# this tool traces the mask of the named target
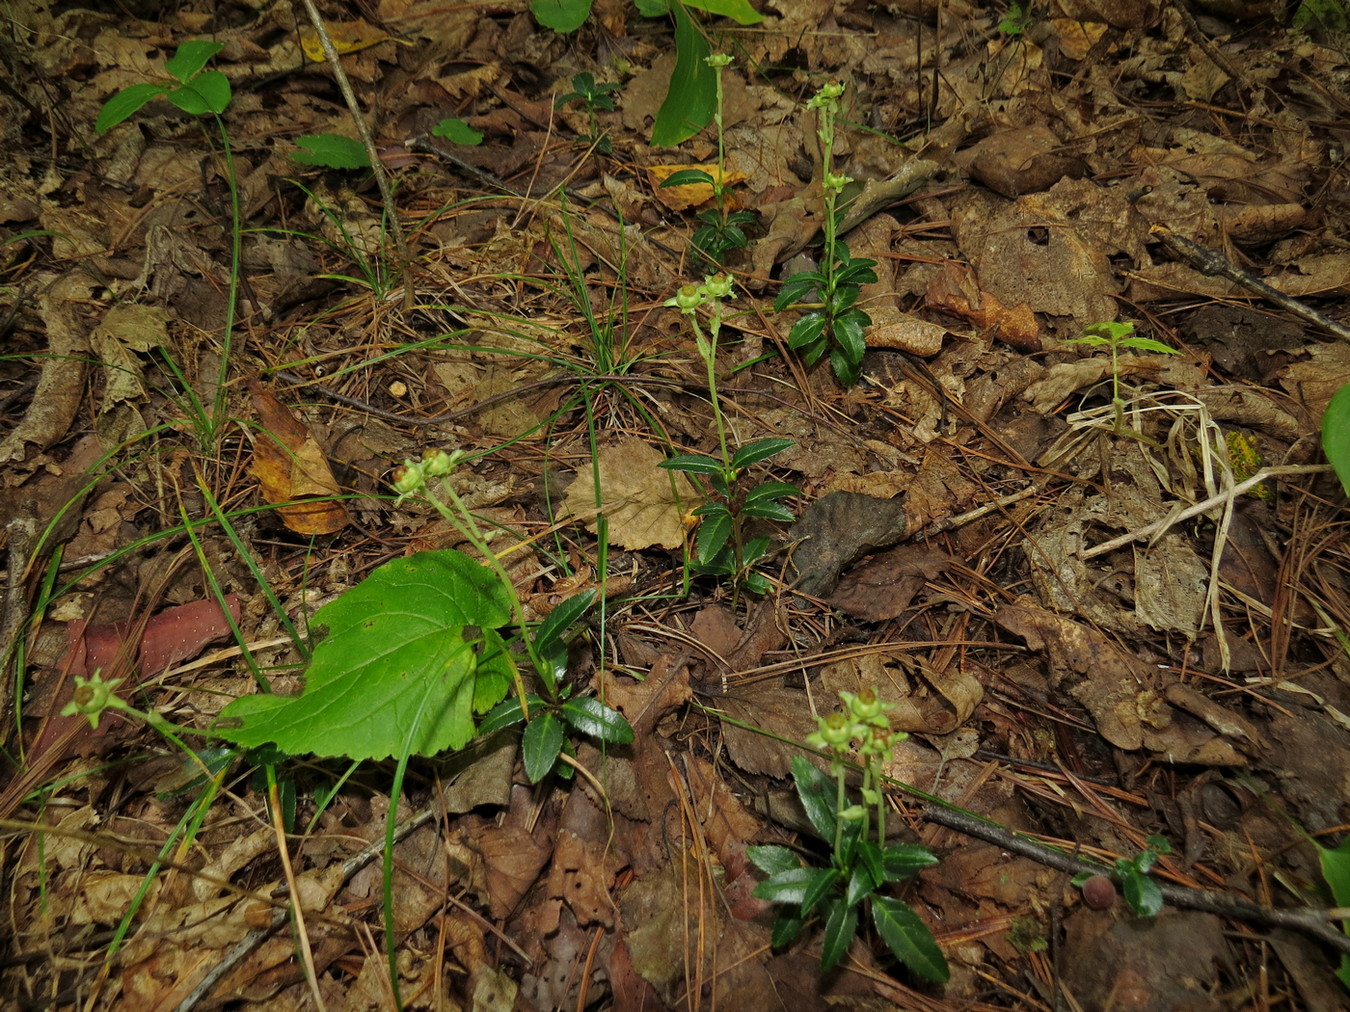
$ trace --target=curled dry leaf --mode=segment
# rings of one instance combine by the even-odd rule
[[[255,437],[252,470],[259,481],[266,501],[277,506],[286,528],[303,535],[324,535],[336,532],[348,523],[348,515],[341,503],[332,500],[341,493],[324,452],[311,430],[256,381],[250,381],[249,388],[262,425]]]

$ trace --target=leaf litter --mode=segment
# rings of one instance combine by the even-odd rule
[[[4,985],[26,1007],[392,1006],[379,938],[383,817],[396,804],[394,933],[401,995],[413,1007],[987,1008],[1210,1007],[1227,993],[1254,1007],[1323,1008],[1340,1001],[1330,935],[1259,919],[1328,903],[1320,861],[1349,823],[1350,666],[1342,491],[1314,466],[1324,405],[1350,374],[1342,343],[1172,253],[1159,224],[1333,316],[1350,280],[1338,121],[1349,104],[1342,39],[1281,26],[1262,4],[1241,23],[1219,5],[1051,3],[1021,29],[964,0],[869,7],[765,0],[753,30],[711,18],[713,37],[728,49],[725,182],[761,220],[729,265],[741,283],[721,353],[723,405],[737,439],[792,437],[773,474],[802,488],[796,525],[767,527],[776,592],[756,602],[682,575],[695,500],[655,463],[674,452],[716,452],[701,362],[666,298],[707,271],[688,241],[709,194],[655,189],[672,165],[720,172],[710,131],[669,150],[649,145],[672,63],[672,28],[608,3],[577,36],[557,37],[527,16],[400,1],[326,14],[391,171],[416,257],[400,276],[373,187],[295,164],[292,136],[351,130],[310,38],[285,4],[226,19],[211,5],[137,5],[138,18],[34,2],[15,12],[27,33],[8,48],[0,185],[0,395],[8,430],[0,444],[9,572],[4,612],[7,734],[5,880],[13,936]],[[284,786],[285,811],[269,815],[265,785],[237,772],[159,877],[146,874],[202,787],[201,772],[135,724],[111,719],[95,740],[52,731],[72,676],[93,666],[130,674],[135,701],[198,729],[254,684],[242,657],[294,692],[303,658],[289,632],[390,559],[459,542],[434,519],[387,497],[390,468],[427,447],[480,454],[455,480],[496,534],[532,617],[581,589],[605,590],[607,625],[573,645],[569,678],[601,691],[638,732],[633,746],[575,756],[596,778],[527,786],[506,735],[421,764],[392,803],[389,766],[365,764],[319,805],[340,773],[320,761]],[[811,942],[774,952],[745,845],[807,840],[784,776],[795,747],[840,688],[878,687],[913,736],[892,755],[894,830],[940,855],[906,898],[935,932],[954,973],[944,988],[921,987],[859,939],[840,973],[819,980]],[[769,312],[787,257],[815,252],[820,154],[804,100],[824,77],[847,81],[846,127],[833,155],[860,187],[846,241],[885,267],[862,297],[875,322],[861,386],[848,391],[782,353],[790,323]],[[215,141],[165,102],[151,103],[137,126],[90,139],[100,104],[120,88],[150,80],[182,39],[219,38],[246,225],[240,328],[220,374],[229,200]],[[1153,833],[1174,844],[1157,869],[1169,906],[1150,922],[1083,904],[1060,857],[1133,858]],[[1120,355],[1124,433],[1112,422],[1111,360],[1066,341],[1119,318],[1183,353]],[[551,107],[578,71],[623,85],[596,118],[615,155],[572,143],[587,118]],[[204,447],[195,420],[223,374],[234,430]],[[474,148],[417,141],[448,115],[485,134]],[[308,937],[309,984],[279,914],[288,906]],[[1003,828],[992,840],[940,806],[945,802]],[[1233,489],[1262,466],[1285,470],[1243,494]],[[191,663],[234,627],[241,640]],[[96,630],[122,646],[91,654]],[[292,833],[282,861],[273,819]]]

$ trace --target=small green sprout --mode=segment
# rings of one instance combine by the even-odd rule
[[[580,72],[572,77],[572,90],[555,101],[555,108],[559,109],[574,101],[580,101],[584,103],[589,122],[589,134],[579,138],[589,146],[593,145],[599,153],[608,154],[613,150],[610,138],[599,131],[597,110],[612,111],[616,108],[610,93],[621,90],[621,85],[616,83],[597,84],[593,75],[588,72]]]

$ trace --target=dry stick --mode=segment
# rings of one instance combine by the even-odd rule
[[[1201,502],[1149,524],[1091,548],[1079,552],[1079,558],[1085,560],[1118,548],[1132,541],[1147,538],[1167,528],[1211,509],[1237,497],[1269,478],[1285,475],[1323,473],[1331,471],[1331,465],[1284,465],[1264,468],[1240,483]]]
[[[358,134],[365,149],[382,198],[397,250],[401,259],[404,284],[403,312],[410,313],[414,302],[410,275],[412,260],[398,214],[389,180],[371,134],[362,115],[354,92],[340,62],[340,58],[313,0],[302,1],[341,92],[352,116]]]
[[[1164,226],[1155,224],[1150,227],[1150,234],[1158,238],[1175,253],[1189,262],[1204,275],[1223,277],[1266,299],[1343,340],[1350,341],[1350,328],[1331,319],[1297,299],[1291,297],[1238,268],[1219,253],[1199,245]]]
[[[1331,924],[1333,911],[1309,907],[1290,909],[1268,908],[1221,893],[1158,882],[1163,898],[1175,907],[1210,913],[1242,921],[1296,930],[1341,952],[1350,954],[1350,938]],[[1027,839],[970,814],[939,805],[930,805],[922,811],[925,819],[966,835],[975,837],[1069,874],[1110,874],[1110,869],[1080,860],[1065,852]]]

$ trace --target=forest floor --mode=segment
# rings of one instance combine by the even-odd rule
[[[1350,373],[1350,345],[1335,334],[1350,288],[1350,66],[1346,38],[1275,3],[1061,0],[1018,8],[960,0],[755,0],[758,22],[602,0],[571,35],[540,26],[524,4],[378,0],[322,7],[394,195],[389,206],[370,172],[302,164],[298,136],[358,133],[301,5],[127,0],[95,9],[35,0],[8,5],[0,53],[0,516],[5,520],[2,1006],[27,1009],[922,1009],[1332,1009],[1348,1003],[1335,971],[1350,949],[1329,909],[1350,900],[1343,838],[1350,822],[1350,575],[1344,491],[1321,455],[1321,416]],[[596,600],[567,637],[561,690],[605,700],[635,731],[631,745],[573,736],[567,763],[533,783],[512,730],[421,750],[388,709],[309,721],[296,738],[235,748],[222,708],[265,687],[285,702],[339,659],[315,613],[393,562],[456,549],[478,558],[488,539],[532,626],[580,593]],[[869,920],[825,975],[818,923],[777,949],[749,847],[774,843],[828,861],[794,797],[791,762],[840,696],[871,687],[905,733],[883,762],[892,839],[929,848],[938,862],[889,890],[930,930],[949,968],[939,984],[895,959]],[[773,307],[782,280],[821,258],[821,147],[812,94],[842,82],[832,167],[855,180],[844,238],[852,255],[876,260],[859,382],[846,385],[787,346],[803,310]],[[746,520],[768,551],[740,581],[695,573],[702,481],[658,466],[671,455],[720,455],[716,405],[732,449],[768,437],[792,444],[744,469],[746,482],[782,481],[787,518]],[[694,322],[669,300],[718,270],[693,243],[711,186],[660,187],[674,166],[723,174],[727,212],[748,211],[709,378]],[[99,110],[125,88],[168,80],[163,63],[191,38],[224,44],[206,66],[232,85],[220,125],[157,97],[100,134]],[[722,170],[712,125],[674,147],[651,146],[663,100],[700,33],[725,54]],[[423,499],[394,494],[399,465],[430,450],[461,451],[450,485],[473,519],[467,535]],[[1075,871],[1120,863],[1124,889],[1162,885],[1160,913],[1079,890]],[[114,707],[91,723],[71,705],[116,676]],[[1134,324],[1134,348],[1073,343],[1113,322]],[[242,234],[233,286],[231,170]],[[589,117],[582,74],[609,88]]]

